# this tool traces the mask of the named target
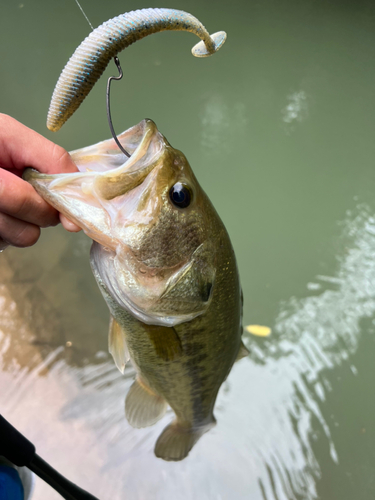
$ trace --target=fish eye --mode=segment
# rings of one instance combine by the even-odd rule
[[[170,188],[169,195],[170,199],[174,205],[180,208],[185,208],[189,206],[191,202],[192,196],[191,190],[185,185],[179,182]]]

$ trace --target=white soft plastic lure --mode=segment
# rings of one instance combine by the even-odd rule
[[[107,21],[97,28],[81,43],[67,63],[60,76],[53,93],[48,113],[47,124],[48,130],[57,131],[78,108],[102,74],[111,59],[124,49],[133,43],[151,34],[167,30],[192,32],[202,40],[192,48],[192,54],[197,57],[206,57],[216,52],[222,46],[226,39],[226,32],[220,31],[210,36],[200,21],[190,14],[180,10],[159,8],[157,9],[142,9],[126,13]]]

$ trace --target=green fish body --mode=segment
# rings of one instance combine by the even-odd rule
[[[197,181],[184,155],[170,146],[151,120],[146,120],[118,136],[122,144],[132,155],[126,159],[111,140],[70,153],[81,172],[74,174],[44,175],[29,169],[24,175],[43,198],[83,229],[94,241],[91,252],[92,270],[111,313],[109,337],[109,349],[122,373],[129,358],[136,369],[137,376],[126,397],[125,410],[128,421],[134,427],[143,427],[155,424],[164,414],[169,404],[176,416],[158,438],[155,448],[155,456],[168,460],[180,460],[186,457],[199,438],[215,424],[214,406],[219,388],[228,375],[235,360],[248,354],[241,341],[242,327],[242,307],[241,290],[235,256],[228,234],[216,211]]]

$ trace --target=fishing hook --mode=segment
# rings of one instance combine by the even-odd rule
[[[108,123],[114,140],[121,151],[129,158],[131,156],[123,147],[118,139],[113,127],[111,116],[110,107],[110,86],[112,80],[121,80],[123,76],[122,68],[121,67],[120,62],[117,56],[115,56],[114,61],[120,74],[116,77],[112,76],[108,79],[106,93],[106,103]]]

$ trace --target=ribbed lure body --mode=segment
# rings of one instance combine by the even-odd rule
[[[69,60],[62,72],[54,90],[48,113],[47,124],[48,130],[57,131],[76,110],[101,76],[111,59],[128,46],[150,34],[167,30],[186,31],[196,34],[202,40],[191,51],[197,57],[204,57],[212,54],[218,50],[227,38],[225,32],[218,32],[211,36],[200,22],[192,15],[182,11],[171,9],[142,9],[123,14],[104,23],[93,31],[80,45]]]

